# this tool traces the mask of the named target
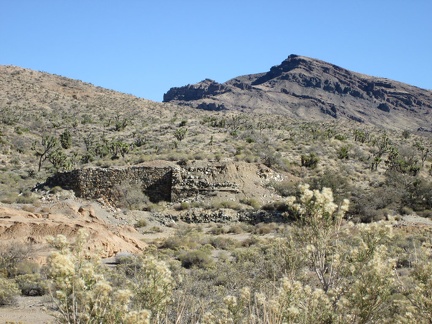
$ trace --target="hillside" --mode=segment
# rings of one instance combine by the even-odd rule
[[[291,55],[279,65],[274,66],[267,72],[237,77],[221,84],[208,79],[193,85],[171,88],[164,96],[164,101],[212,111],[231,110],[246,112],[277,114],[283,114],[293,118],[308,121],[352,120],[362,124],[370,124],[390,129],[404,129],[412,131],[421,130],[431,131],[432,115],[432,92],[388,79],[369,76],[347,70],[327,62],[296,55]]]
[[[427,114],[417,117],[430,108],[416,107],[429,99],[422,91],[410,107],[392,97],[390,112],[375,108],[362,114],[363,122],[348,116],[355,105],[374,100],[365,96],[360,100],[351,89],[346,94],[330,93],[326,98],[351,102],[350,106],[336,108],[337,118],[321,111],[327,105],[314,100],[324,89],[298,85],[317,75],[314,59],[291,57],[284,64],[267,73],[240,77],[222,85],[206,80],[194,92],[176,90],[183,102],[157,103],[60,76],[11,66],[0,66],[0,293],[0,321],[41,323],[70,314],[58,310],[79,289],[73,304],[84,309],[76,316],[86,315],[88,305],[100,305],[107,315],[119,309],[127,313],[112,316],[134,316],[145,308],[152,311],[152,323],[218,322],[218,318],[251,323],[302,322],[296,316],[307,316],[305,322],[353,322],[354,316],[374,316],[374,321],[404,322],[399,318],[412,311],[413,322],[430,313],[411,309],[410,301],[428,296],[430,289],[418,280],[430,277],[430,260],[421,261],[420,245],[429,241],[432,228],[432,140],[426,124]],[[255,99],[242,99],[269,104],[280,95],[281,83],[295,95],[283,94],[288,98],[297,98],[292,113],[237,107],[233,96],[233,109],[212,106],[211,102],[240,93],[255,93]],[[201,100],[210,104],[199,109],[185,105],[200,102],[190,99],[210,94],[218,94]],[[286,296],[297,296],[299,301],[288,301],[301,310],[286,314]],[[325,278],[330,278],[340,295],[327,294]],[[360,89],[360,81],[368,78],[353,73],[351,86]],[[318,307],[316,313],[301,309],[305,301]],[[381,89],[390,98],[389,90],[374,79],[374,89]],[[313,261],[314,243],[324,260]],[[48,237],[63,234],[51,246],[47,245]],[[63,262],[50,262],[43,268],[48,254]],[[101,286],[107,292],[101,304],[99,296]],[[307,78],[304,71],[307,61],[311,67]],[[335,271],[318,268],[330,264]],[[66,294],[68,283],[76,283]],[[128,318],[131,323],[147,322]],[[305,208],[292,203],[297,199]],[[81,229],[89,235],[83,240]]]
[[[60,76],[11,66],[0,66],[0,121],[2,126],[0,136],[0,159],[2,170],[0,182],[0,194],[3,202],[27,201],[38,199],[29,192],[33,187],[57,172],[92,167],[130,166],[149,161],[171,161],[185,171],[184,185],[194,189],[198,183],[208,183],[208,176],[195,171],[204,169],[231,170],[218,182],[210,186],[224,188],[224,183],[237,188],[245,188],[233,196],[217,195],[195,202],[202,206],[216,204],[252,200],[261,205],[277,200],[278,192],[267,186],[273,181],[312,182],[330,172],[343,176],[347,185],[357,183],[357,199],[364,199],[382,183],[386,184],[388,172],[393,171],[429,178],[430,132],[424,131],[429,128],[430,92],[393,81],[374,78],[351,72],[321,61],[292,55],[269,72],[236,78],[221,85],[208,80],[204,81],[201,88],[193,86],[173,89],[165,96],[182,98],[181,105],[171,103],[157,103]],[[237,111],[239,100],[235,99],[232,108],[219,111],[196,109],[182,104],[196,105],[198,97],[205,101],[251,93],[260,94],[256,98],[263,100],[277,94],[293,99],[290,95],[282,94],[282,88],[303,97],[293,107],[280,114],[253,106]],[[336,118],[322,112],[324,106],[309,106],[317,102],[313,96],[324,96],[330,100],[351,103],[336,109]],[[262,178],[260,164],[276,172],[277,176],[271,177],[253,190],[253,183]],[[376,108],[367,110],[361,104],[384,101],[390,110]],[[233,173],[248,169],[240,166],[239,161],[255,165],[243,175]],[[354,110],[362,115],[363,122],[346,116],[354,114]],[[244,186],[241,180],[247,173],[251,180],[249,186]],[[313,160],[316,155],[318,163],[309,165],[306,156]],[[378,204],[380,210],[392,204]],[[423,131],[417,131],[421,122]]]

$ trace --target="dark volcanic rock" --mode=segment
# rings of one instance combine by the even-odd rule
[[[222,84],[208,79],[196,84],[170,89],[164,96],[164,101],[185,105],[207,110],[233,110],[263,113],[285,114],[297,118],[307,120],[322,120],[339,118],[391,128],[415,129],[424,128],[429,129],[432,122],[432,92],[395,81],[356,73],[326,62],[297,55],[291,55],[279,65],[273,66],[268,72],[237,77]]]
[[[164,102],[173,101],[173,100],[188,101],[197,100],[212,96],[214,96],[230,91],[229,88],[210,79],[206,79],[194,85],[189,85],[182,87],[175,87],[170,89],[164,96]]]

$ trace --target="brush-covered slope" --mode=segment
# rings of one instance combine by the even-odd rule
[[[379,78],[356,73],[326,62],[297,55],[291,55],[279,65],[273,67],[266,73],[255,74],[238,77],[221,84],[208,79],[193,85],[171,88],[164,96],[164,102],[171,102],[207,110],[237,110],[247,112],[281,114],[306,120],[327,120],[343,118],[393,129],[430,130],[432,121],[432,92],[399,82],[383,78]]]

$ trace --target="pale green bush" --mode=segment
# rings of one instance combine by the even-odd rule
[[[131,298],[132,304],[134,309],[146,309],[150,310],[154,318],[158,319],[166,308],[171,299],[175,283],[172,277],[171,272],[165,263],[152,256],[148,255],[129,260],[131,261],[123,265],[123,269],[128,280],[128,286],[134,295]]]
[[[150,312],[146,310],[141,310],[131,313],[130,304],[133,293],[130,289],[115,289],[107,279],[101,264],[93,257],[84,253],[83,245],[86,239],[85,233],[81,231],[72,250],[65,237],[60,235],[47,241],[57,250],[49,255],[47,262],[47,272],[50,292],[57,309],[55,315],[60,323],[149,323],[150,317]]]
[[[20,292],[20,291],[16,283],[12,280],[0,277],[0,306],[3,305],[10,305],[15,303],[17,295],[18,296]]]

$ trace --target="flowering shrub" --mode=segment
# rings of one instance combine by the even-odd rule
[[[432,316],[432,258],[431,247],[425,242],[422,247],[411,250],[393,237],[393,228],[385,223],[353,224],[343,219],[350,205],[346,199],[339,205],[335,204],[331,189],[311,190],[305,185],[300,187],[300,198],[288,197],[286,201],[290,216],[296,220],[284,228],[284,232],[273,238],[254,237],[254,244],[232,247],[226,250],[211,267],[184,267],[180,261],[171,261],[170,268],[157,257],[158,249],[149,250],[146,256],[125,258],[115,271],[109,271],[81,248],[86,236],[80,236],[73,248],[62,235],[49,240],[57,251],[49,256],[47,271],[50,282],[50,290],[58,307],[58,320],[64,323],[93,322],[116,323],[160,323],[165,322],[198,323],[427,323]],[[190,240],[186,248],[178,246],[179,251],[171,253],[171,257],[193,250],[204,251],[208,239],[199,239],[191,233],[181,239]],[[397,251],[401,243],[411,262],[409,267],[399,268],[406,255],[399,256]]]
[[[158,318],[166,308],[171,299],[174,286],[174,281],[170,271],[165,262],[161,261],[150,255],[136,257],[131,257],[124,262],[118,269],[123,275],[123,284],[127,286],[133,294],[131,298],[132,305],[134,309],[146,309],[150,310],[154,318]]]
[[[277,250],[286,255],[280,258],[286,262],[285,272],[286,276],[282,278],[276,291],[257,292],[246,294],[242,291],[237,296],[231,295],[226,297],[220,308],[212,312],[207,312],[203,322],[210,323],[362,323],[375,322],[391,317],[390,310],[393,305],[391,297],[396,286],[395,262],[389,255],[385,245],[392,236],[391,228],[380,224],[355,225],[344,222],[343,217],[348,209],[349,203],[345,199],[340,206],[334,204],[332,190],[325,188],[321,191],[311,189],[306,185],[300,187],[300,198],[290,197],[286,199],[296,220],[286,237],[284,246],[280,240],[276,240]]]
[[[48,256],[47,265],[47,273],[50,284],[50,292],[57,307],[58,312],[56,315],[59,322],[65,323],[149,323],[150,311],[142,310],[135,312],[130,312],[130,303],[133,293],[128,289],[114,289],[108,280],[100,263],[91,256],[84,253],[83,246],[87,235],[81,231],[72,249],[68,243],[65,237],[61,235],[49,239],[49,243],[58,250]]]

